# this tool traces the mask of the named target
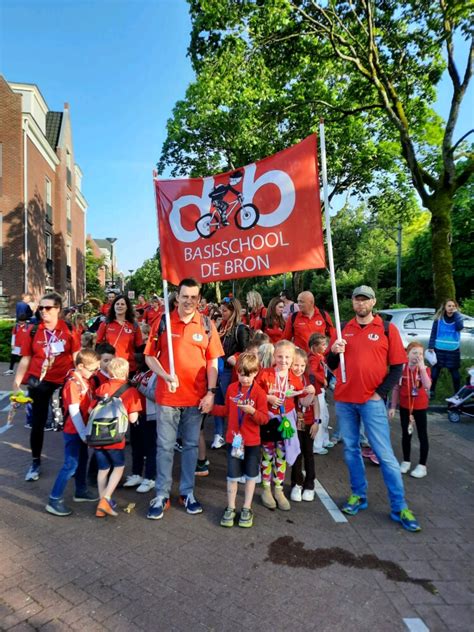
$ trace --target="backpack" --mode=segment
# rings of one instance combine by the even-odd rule
[[[328,312],[322,308],[318,308],[322,316],[325,323],[325,336],[329,338],[330,337],[330,333],[331,325],[327,317],[328,316]],[[293,311],[292,313],[291,311],[291,326],[292,338],[294,335],[294,324],[297,316],[299,312],[297,312]]]
[[[66,409],[63,398],[63,391],[65,386],[68,381],[73,381],[82,388],[83,385],[78,382],[74,377],[74,375],[70,375],[66,380],[53,394],[51,398],[51,402],[54,419],[54,431],[63,431],[66,421],[69,416],[69,411]]]
[[[166,318],[164,313],[161,317],[158,328],[155,335],[152,340],[153,340],[155,348],[155,354],[156,352],[156,346],[160,337],[166,330]],[[203,327],[209,340],[211,333],[211,321],[209,317],[200,313],[201,323]]]
[[[124,393],[130,388],[130,384],[127,382],[118,389],[114,393],[99,397],[96,405],[92,410],[90,414],[86,429],[86,441],[88,446],[93,447],[99,447],[108,446],[122,441],[125,437],[126,432],[128,428],[128,414],[120,397]]]

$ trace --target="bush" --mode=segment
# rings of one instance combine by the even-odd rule
[[[4,320],[0,320],[0,361],[5,362],[9,362],[11,353],[11,332],[13,325],[13,321]]]

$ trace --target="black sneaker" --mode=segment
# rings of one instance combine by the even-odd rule
[[[93,492],[89,490],[86,490],[88,491],[78,494],[77,492],[73,497],[73,501],[76,502],[95,502],[99,500],[99,498],[98,494]]]

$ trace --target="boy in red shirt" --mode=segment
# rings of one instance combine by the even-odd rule
[[[246,477],[244,502],[239,521],[239,527],[253,527],[253,514],[251,506],[259,471],[260,459],[260,426],[268,422],[266,393],[254,381],[259,369],[258,359],[253,355],[244,352],[239,356],[236,366],[238,381],[231,383],[227,391],[224,405],[213,405],[212,415],[228,416],[228,425],[226,439],[228,445],[227,472],[227,507],[220,523],[222,527],[233,527],[236,514],[236,498],[238,487],[238,482],[242,476]]]
[[[53,486],[46,509],[48,513],[58,516],[68,516],[73,512],[63,504],[63,495],[70,477],[75,476],[76,491],[73,500],[77,502],[97,501],[97,496],[87,490],[86,477],[88,454],[88,449],[85,440],[85,426],[87,422],[87,414],[91,399],[91,392],[89,382],[91,375],[98,369],[100,359],[98,354],[92,350],[82,350],[77,355],[75,361],[75,369],[70,372],[62,391],[63,402],[65,413],[64,419],[65,423],[63,435],[65,460]]]
[[[117,443],[94,449],[99,471],[97,480],[100,499],[96,512],[96,517],[117,516],[116,503],[112,500],[112,496],[122,477],[125,464],[125,439]],[[108,372],[110,376],[110,380],[99,387],[95,392],[95,397],[111,396],[127,383],[129,372],[129,364],[124,358],[115,358],[108,364]],[[131,386],[120,395],[128,416],[129,423],[135,423],[142,408],[140,396],[136,388]],[[93,408],[98,401],[94,401],[92,407]],[[111,467],[113,468],[109,478]]]

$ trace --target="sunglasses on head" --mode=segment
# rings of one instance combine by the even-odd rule
[[[221,302],[225,304],[227,304],[231,303],[232,299],[229,297],[224,297]]]
[[[39,311],[43,311],[44,310],[49,311],[54,308],[56,308],[58,307],[54,305],[52,306],[39,306],[38,309]]]

